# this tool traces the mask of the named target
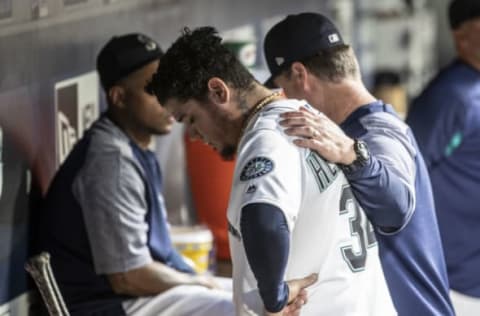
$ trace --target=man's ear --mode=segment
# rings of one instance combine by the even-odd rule
[[[294,62],[291,66],[291,78],[295,83],[296,85],[301,87],[305,90],[308,86],[308,79],[309,73],[306,67],[300,62]]]
[[[217,77],[210,78],[207,84],[208,88],[208,95],[210,100],[216,104],[224,104],[228,102],[230,98],[230,90],[226,83],[221,79]]]
[[[466,28],[468,27],[465,25],[461,25],[461,26],[457,28],[458,29],[452,31],[452,34],[454,39],[454,43],[458,52],[463,54],[467,50],[469,45],[468,38],[467,33],[468,35]]]
[[[108,97],[110,101],[111,106],[113,106],[119,108],[123,108],[125,105],[125,91],[123,87],[117,85],[113,85],[108,91]]]

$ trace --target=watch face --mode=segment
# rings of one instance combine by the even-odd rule
[[[360,140],[356,139],[355,140],[353,147],[356,155],[356,160],[354,161],[349,165],[340,165],[341,169],[347,174],[350,174],[356,171],[357,169],[362,167],[366,165],[370,157],[370,154],[366,143]]]
[[[364,161],[368,160],[370,155],[366,143],[362,141],[357,141],[356,146],[357,144],[356,149],[357,154],[359,157],[359,159]]]

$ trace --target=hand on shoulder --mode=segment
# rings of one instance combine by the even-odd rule
[[[303,107],[299,111],[287,112],[281,115],[282,120],[279,124],[287,128],[284,131],[287,135],[299,137],[293,142],[300,147],[312,149],[325,159],[333,163],[339,163],[348,165],[354,161],[356,157],[355,153],[353,149],[354,140],[349,137],[343,132],[339,126],[322,113],[316,114]]]

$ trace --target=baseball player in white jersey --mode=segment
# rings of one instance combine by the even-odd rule
[[[228,219],[230,227],[230,246],[233,264],[234,298],[238,315],[262,315],[263,303],[258,293],[256,280],[249,265],[240,233],[240,211],[246,205],[254,203],[266,203],[275,205],[282,210],[287,220],[291,240],[285,279],[299,278],[312,273],[318,273],[319,279],[309,290],[309,301],[302,310],[301,315],[352,315],[379,316],[396,315],[388,292],[379,260],[376,242],[370,223],[357,203],[343,174],[336,165],[328,163],[312,151],[294,146],[277,123],[280,113],[298,108],[306,103],[294,100],[283,100],[268,104],[249,124],[239,146],[237,161],[228,211]]]
[[[237,158],[232,190],[228,209],[229,235],[233,267],[234,301],[237,315],[284,315],[291,312],[303,315],[354,316],[385,316],[396,315],[379,261],[375,239],[362,211],[358,206],[343,174],[336,165],[326,163],[320,156],[308,150],[297,147],[278,124],[280,113],[297,109],[306,102],[287,100],[258,83],[249,72],[221,42],[216,30],[210,27],[203,27],[192,31],[185,29],[182,36],[173,43],[162,59],[162,63],[148,88],[154,92],[160,103],[179,121],[185,123],[189,134],[209,144],[225,159]]]

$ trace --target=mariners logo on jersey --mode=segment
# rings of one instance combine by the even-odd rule
[[[266,157],[260,156],[251,159],[247,162],[241,173],[240,178],[241,181],[245,181],[259,177],[269,173],[274,169],[273,161]]]

